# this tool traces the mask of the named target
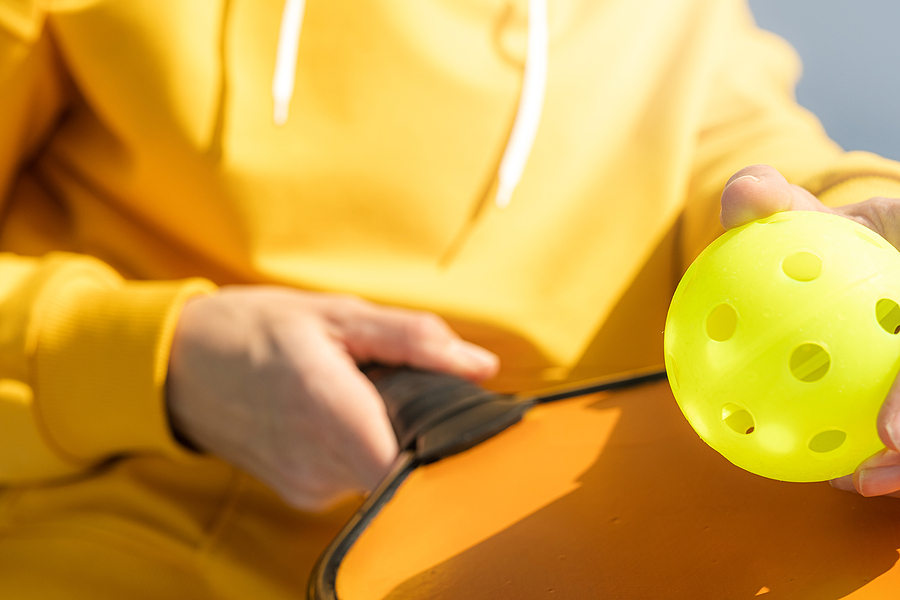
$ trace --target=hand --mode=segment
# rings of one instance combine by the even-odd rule
[[[498,368],[497,356],[458,338],[441,319],[432,314],[376,305],[353,297],[303,292],[282,287],[224,287],[216,295],[193,298],[185,305],[174,336],[167,381],[167,401],[173,428],[185,439],[248,472],[271,487],[290,505],[304,510],[321,510],[348,493],[372,489],[385,474],[399,450],[382,401],[373,385],[357,368],[355,363],[376,362],[441,371],[478,381],[494,376]]]
[[[778,171],[768,165],[757,165],[743,168],[730,178],[722,194],[720,220],[727,230],[781,211],[794,210],[826,212],[851,219],[877,232],[896,248],[900,249],[900,199],[874,198],[856,204],[835,208],[828,208],[806,189],[788,183]],[[865,496],[887,495],[900,497],[900,377],[892,386],[879,413],[877,421],[878,434],[887,448],[861,463],[854,474],[833,480],[830,484],[839,489],[857,492]]]

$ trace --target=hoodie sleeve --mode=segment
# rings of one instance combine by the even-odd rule
[[[169,430],[163,393],[170,345],[182,304],[192,295],[211,292],[215,286],[203,279],[165,282],[128,282],[100,260],[76,254],[54,253],[39,257],[26,257],[0,251],[0,485],[44,479],[78,472],[117,454],[154,451],[176,457],[184,454]],[[67,79],[43,24],[43,15],[34,1],[4,2],[0,2],[0,216],[19,172],[50,135],[67,102]]]
[[[900,197],[900,164],[866,152],[845,152],[829,138],[817,118],[795,102],[794,88],[801,71],[800,59],[789,44],[775,35],[757,28],[744,0],[729,0],[717,4],[716,35],[709,51],[720,57],[709,77],[707,104],[702,107],[697,136],[697,149],[683,224],[684,267],[722,230],[718,218],[720,196],[726,181],[737,170],[753,164],[766,163],[778,169],[791,182],[806,188],[827,205],[836,206],[859,202],[872,197]]]

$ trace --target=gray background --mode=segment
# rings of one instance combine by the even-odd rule
[[[799,53],[804,65],[803,75],[797,88],[797,100],[819,117],[831,137],[847,150],[868,150],[900,161],[900,12],[900,3],[896,0],[748,0],[760,26],[776,33],[789,41]]]

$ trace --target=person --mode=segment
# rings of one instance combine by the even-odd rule
[[[871,154],[843,152],[791,95],[799,64],[786,43],[756,28],[740,0],[569,0],[516,2],[224,1],[219,3],[1,0],[0,8],[0,483],[0,579],[9,598],[177,598],[296,597],[320,551],[392,462],[398,450],[380,398],[356,365],[372,361],[450,372],[502,391],[521,391],[660,363],[665,311],[679,274],[722,227],[732,227],[778,210],[827,210],[858,220],[898,245],[899,165]],[[900,391],[893,389],[878,420],[886,451],[834,486],[872,496],[900,491]]]

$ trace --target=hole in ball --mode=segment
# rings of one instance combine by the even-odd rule
[[[826,453],[837,449],[846,441],[846,433],[839,430],[828,430],[819,433],[810,440],[808,446],[811,451],[818,453]]]
[[[886,298],[882,298],[876,304],[876,317],[881,327],[887,332],[891,334],[897,334],[900,330],[900,306],[893,300]]]
[[[725,341],[732,337],[736,329],[737,321],[737,314],[734,308],[726,303],[717,306],[712,310],[707,318],[706,325],[707,335],[713,340],[721,342]]]
[[[755,429],[755,423],[753,417],[748,411],[733,403],[728,403],[722,409],[722,418],[725,424],[731,429],[737,433],[744,435],[752,433]]]
[[[782,269],[785,274],[792,279],[802,282],[806,282],[814,280],[821,274],[822,268],[822,261],[818,256],[810,252],[804,251],[800,251],[787,256],[782,263]]]
[[[790,370],[793,376],[797,379],[804,382],[814,382],[820,380],[828,372],[831,362],[829,353],[820,345],[813,343],[806,343],[797,347],[793,352],[790,358]]]

